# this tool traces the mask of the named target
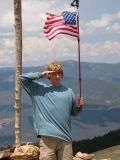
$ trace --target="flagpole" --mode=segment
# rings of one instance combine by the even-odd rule
[[[81,98],[82,96],[82,84],[81,73],[81,69],[80,56],[80,35],[79,22],[79,16],[80,18],[79,13],[79,0],[75,0],[71,3],[71,7],[72,6],[76,7],[77,11],[77,19],[78,33],[77,41],[78,43],[78,69],[79,83],[79,92]]]

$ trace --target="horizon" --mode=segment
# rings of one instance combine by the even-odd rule
[[[102,64],[111,65],[115,65],[120,64],[120,62],[113,63],[111,62],[112,63],[108,62],[90,62],[86,61],[82,61],[79,63],[93,64]],[[28,65],[22,66],[22,68],[31,67],[40,67],[48,65],[46,64],[37,65],[39,64],[35,65]],[[76,60],[68,59],[70,60],[66,60],[58,61],[62,63],[70,61],[78,63],[78,61]],[[16,70],[16,66],[0,66],[0,70],[2,68],[15,68]],[[48,61],[48,63],[49,63],[49,62]]]

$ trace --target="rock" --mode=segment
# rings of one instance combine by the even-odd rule
[[[9,159],[12,153],[10,149],[6,149],[8,150],[0,151],[0,160],[5,159]]]
[[[100,159],[103,160],[111,160],[111,158],[106,158],[104,159]]]
[[[99,159],[102,160],[113,160],[110,158],[105,158],[103,159]],[[96,159],[91,159],[94,160],[98,160]]]
[[[90,160],[94,155],[95,154],[90,154],[79,152],[74,156],[76,157],[73,157],[73,160]]]
[[[14,151],[15,152],[11,154],[11,160],[38,160],[39,158],[39,148],[33,145],[25,145],[17,147],[16,147]]]

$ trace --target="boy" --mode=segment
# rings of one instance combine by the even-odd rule
[[[73,158],[72,146],[71,129],[71,120],[70,116],[73,115],[77,115],[80,111],[82,107],[83,103],[83,97],[75,99],[74,93],[73,93],[72,89],[66,87],[61,84],[61,81],[63,77],[63,70],[62,66],[59,62],[55,61],[50,63],[49,62],[48,68],[47,70],[40,73],[39,72],[33,73],[24,74],[20,76],[20,79],[24,88],[30,96],[32,100],[32,104],[34,108],[33,118],[34,122],[34,127],[37,133],[37,134],[40,138],[40,155],[39,159],[42,160],[72,160]],[[47,78],[51,81],[51,85],[44,84],[37,80],[43,78]]]

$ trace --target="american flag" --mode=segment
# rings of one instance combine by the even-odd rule
[[[50,40],[54,38],[56,35],[61,34],[66,34],[71,36],[78,37],[78,29],[76,21],[77,23],[77,13],[75,12],[71,12],[65,11],[60,14],[56,14],[46,13],[47,17],[47,19],[45,23],[44,29],[44,33],[46,37]]]

